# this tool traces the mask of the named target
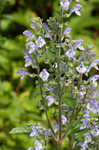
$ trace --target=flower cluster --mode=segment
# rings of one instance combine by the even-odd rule
[[[25,57],[24,55],[25,63],[25,67],[30,67],[38,69],[36,75],[38,79],[38,83],[40,88],[41,99],[41,103],[42,107],[45,112],[46,118],[48,122],[48,128],[41,127],[41,128],[36,125],[31,126],[32,132],[30,133],[30,137],[39,139],[34,142],[34,147],[27,148],[30,150],[43,150],[43,145],[51,136],[55,141],[60,143],[60,148],[62,142],[67,135],[70,139],[70,133],[74,133],[76,131],[72,131],[72,127],[73,123],[75,123],[80,120],[81,124],[80,131],[84,130],[83,138],[84,140],[82,143],[81,140],[78,144],[81,148],[81,150],[85,150],[90,149],[91,145],[93,139],[99,136],[98,114],[99,116],[99,103],[97,99],[98,93],[97,86],[97,82],[99,79],[99,75],[97,74],[89,77],[89,74],[93,68],[94,69],[99,70],[98,66],[99,64],[99,59],[93,60],[96,55],[94,54],[90,54],[90,49],[84,46],[84,43],[82,39],[76,40],[72,40],[70,34],[72,30],[68,25],[64,23],[64,16],[69,17],[74,13],[79,16],[81,15],[80,10],[83,6],[77,2],[80,0],[75,0],[76,4],[70,10],[70,6],[73,0],[61,0],[60,5],[61,9],[59,14],[61,14],[59,22],[56,18],[48,18],[47,23],[43,23],[40,18],[32,19],[32,23],[30,26],[33,32],[27,30],[22,33],[26,36],[26,44],[27,50],[25,50]],[[17,73],[21,74],[21,79],[23,79],[25,75],[32,77],[32,74],[27,71],[23,70],[19,70]],[[54,111],[51,117],[55,116],[54,117],[54,121],[50,121],[48,113],[53,106],[55,109],[55,113]],[[45,59],[44,61],[49,67],[40,68],[41,56]],[[72,145],[71,149],[74,148],[75,141]],[[92,147],[96,144],[94,140]],[[79,139],[75,142],[77,143]],[[66,94],[67,91],[68,97]],[[71,140],[68,141],[72,142]]]

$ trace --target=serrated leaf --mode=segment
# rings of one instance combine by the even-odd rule
[[[15,134],[26,133],[30,133],[31,132],[31,128],[28,126],[22,126],[14,128],[10,131],[10,134]]]

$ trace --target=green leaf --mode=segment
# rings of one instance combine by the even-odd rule
[[[80,120],[73,120],[69,131],[68,134],[69,135],[73,134],[78,133],[80,132],[80,128],[81,124]]]
[[[67,96],[65,97],[64,98],[64,103],[68,106],[72,108],[74,108],[75,104],[75,99],[71,97]]]
[[[10,134],[14,134],[25,133],[30,133],[31,131],[31,130],[30,126],[22,126],[14,128],[10,131]]]

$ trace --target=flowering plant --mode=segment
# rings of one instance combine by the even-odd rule
[[[99,59],[93,60],[96,54],[90,54],[91,47],[83,46],[83,39],[76,40],[72,40],[70,33],[72,29],[68,27],[68,23],[64,20],[67,19],[74,13],[79,16],[81,15],[80,10],[83,6],[80,4],[78,4],[79,0],[74,0],[78,3],[74,7],[70,9],[70,5],[72,2],[72,0],[60,0],[60,8],[58,12],[59,17],[55,17],[47,19],[47,23],[43,23],[42,19],[38,18],[33,18],[30,26],[33,32],[27,30],[22,33],[27,36],[26,43],[27,50],[25,50],[25,68],[30,66],[37,69],[36,75],[38,79],[38,83],[40,90],[41,101],[41,105],[45,113],[48,123],[48,127],[43,127],[38,123],[35,125],[15,128],[9,133],[18,133],[22,132],[29,133],[30,137],[37,138],[34,143],[33,147],[28,148],[28,150],[47,150],[47,144],[49,139],[52,138],[57,144],[57,150],[63,150],[63,142],[68,136],[69,142],[69,148],[73,149],[77,148],[83,150],[91,149],[98,150],[99,148],[99,103],[97,98],[98,94],[97,85],[97,81],[99,78],[98,74],[89,77],[89,73],[92,68],[98,69]],[[27,75],[32,78],[33,74],[25,70],[20,69],[17,73],[21,75],[21,79],[24,79],[24,76]],[[49,67],[41,69],[39,65],[43,57],[45,59],[45,63]],[[54,107],[55,111],[50,119],[48,114],[52,107]],[[55,113],[55,117],[53,117]]]

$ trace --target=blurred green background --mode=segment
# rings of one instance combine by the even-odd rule
[[[27,77],[24,81],[20,81],[20,77],[15,73],[19,68],[23,68],[24,64],[24,59],[25,39],[21,32],[29,28],[30,20],[33,17],[40,16],[45,22],[48,17],[56,15],[56,10],[57,12],[59,0],[0,0],[0,150],[25,150],[34,142],[28,138],[28,135],[10,135],[9,132],[12,128],[22,125],[35,123],[38,120],[43,123],[47,125],[46,120],[44,123],[45,117],[43,111],[39,109],[40,105],[40,101],[39,90],[36,84],[37,79],[35,78],[31,79]],[[81,0],[80,2],[83,6],[82,13],[82,17],[77,17],[73,14],[70,21],[70,27],[72,27],[72,31],[71,34],[74,39],[84,39],[86,45],[94,45],[95,53],[99,59],[99,0]],[[49,149],[54,150],[55,145],[52,140]]]

